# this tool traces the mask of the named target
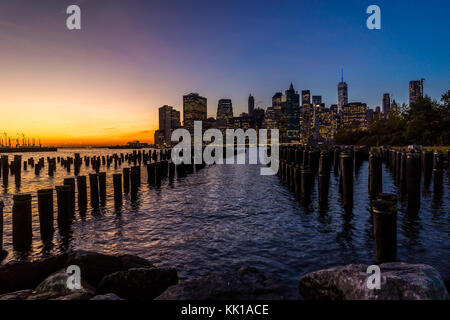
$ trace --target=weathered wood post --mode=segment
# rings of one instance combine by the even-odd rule
[[[99,188],[100,202],[101,206],[105,206],[106,202],[106,172],[100,172],[98,173],[99,183]]]
[[[294,192],[297,199],[300,200],[301,198],[301,166],[298,164],[296,164],[294,168],[294,184],[295,184],[294,188]]]
[[[70,212],[71,210],[71,187],[68,185],[64,185],[55,187],[57,196],[57,217],[58,227],[60,234],[66,234],[70,226],[71,216]]]
[[[12,222],[13,232],[13,246],[15,250],[22,251],[26,251],[31,248],[32,240],[32,212],[31,201],[32,199],[31,194],[17,194],[13,196],[13,202]]]
[[[44,244],[48,244],[52,241],[54,232],[54,224],[53,226],[54,218],[54,208],[53,193],[53,189],[42,189],[37,191],[38,202],[38,206],[40,229],[41,239]]]
[[[301,169],[301,200],[304,205],[305,205],[309,204],[310,200],[311,191],[311,187],[312,173],[308,166],[302,166]]]
[[[131,167],[130,180],[131,178],[131,197],[132,199],[136,199],[138,193],[139,183],[140,178],[139,177],[139,173],[140,167],[136,166],[132,166],[134,167]]]
[[[9,169],[9,163],[8,156],[6,155],[2,155],[1,157],[2,167],[3,181],[3,185],[6,186],[8,185]]]
[[[426,181],[431,179],[431,177],[433,169],[433,151],[429,150],[423,150],[421,154],[421,163],[422,169],[424,176],[424,180]]]
[[[122,174],[116,173],[118,174],[113,174],[114,195],[114,200],[115,206],[116,208],[120,208],[122,205]]]
[[[162,167],[161,162],[156,162],[155,165],[155,185],[158,187],[162,186],[161,185],[161,179],[162,173],[161,175]]]
[[[130,168],[123,168],[123,181],[124,193],[129,193],[130,187]]]
[[[339,170],[340,164],[340,155],[341,151],[340,148],[335,147],[334,149],[333,158],[333,162],[334,174],[337,175]]]
[[[75,213],[76,200],[75,199],[75,178],[64,178],[63,183],[63,185],[66,185],[70,187],[70,196],[69,201],[70,199],[70,205],[69,210],[70,208],[69,214],[70,212],[71,217],[73,217]]]
[[[77,180],[78,198],[78,208],[81,216],[84,216],[86,212],[87,208],[87,183],[86,176],[77,176]]]
[[[392,262],[396,260],[397,244],[397,199],[395,195],[383,195],[372,203],[372,211],[374,232],[374,236],[376,251],[376,263],[379,264],[386,262]]]
[[[168,170],[169,180],[173,180],[175,175],[175,164],[173,162],[169,162],[168,166]]]
[[[95,209],[98,208],[99,204],[99,193],[98,174],[96,173],[91,173],[90,175],[89,173],[90,189],[90,201],[91,207]]]
[[[399,181],[400,188],[400,192],[403,194],[405,194],[407,190],[406,184],[407,178],[407,154],[404,150],[401,154],[400,173],[400,183]]]
[[[369,192],[372,197],[376,197],[380,193],[382,192],[382,159],[381,154],[378,148],[371,148],[369,156]]]
[[[439,151],[435,151],[434,155],[434,159],[433,178],[434,176],[433,182],[434,194],[436,195],[442,192],[443,182],[443,177],[444,159],[444,155],[443,153]]]
[[[155,164],[154,162],[152,163],[147,164],[147,176],[148,184],[153,185],[155,184]]]
[[[4,222],[3,213],[4,205],[3,201],[0,201],[0,262],[6,256],[6,252],[3,249],[3,220]]]
[[[342,183],[343,205],[348,208],[353,206],[353,155],[349,152],[344,152],[340,154],[341,173]]]
[[[421,176],[420,163],[420,154],[416,153],[407,153],[407,172],[406,177],[408,201],[408,212],[418,212],[420,205],[420,180]]]

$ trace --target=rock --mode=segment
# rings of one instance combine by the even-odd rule
[[[296,295],[280,284],[279,280],[261,272],[254,268],[242,267],[236,272],[213,274],[200,278],[187,281],[181,283],[170,287],[155,299],[157,300],[274,300],[295,299]]]
[[[117,294],[111,293],[106,293],[108,294],[101,295],[97,295],[91,298],[90,300],[124,300],[116,295]]]
[[[299,284],[299,293],[304,299],[315,300],[401,300],[415,300],[430,299],[437,300],[448,299],[449,295],[439,274],[433,267],[422,264],[410,264],[398,262],[386,263],[380,265],[381,273],[381,289],[376,289],[372,290],[367,288],[367,279],[370,275],[366,273],[368,265],[352,265],[342,266],[314,272],[307,274],[300,279]]]
[[[55,299],[62,296],[60,292],[55,292],[49,291],[47,292],[37,293],[34,291],[32,295],[28,296],[25,300],[33,300],[35,301]]]
[[[31,262],[27,261],[17,261],[8,263],[0,267],[0,294],[26,289],[34,288],[50,275],[62,269],[66,269],[70,265],[77,265],[81,268],[81,279],[94,286],[106,275],[119,271],[142,267],[149,268],[154,267],[151,263],[144,259],[133,255],[123,255],[117,256],[85,251],[75,251]]]
[[[24,300],[34,293],[32,289],[24,289],[26,290],[22,290],[9,293],[0,295],[0,300]]]
[[[0,293],[4,293],[16,291],[24,289],[34,288],[47,277],[58,270],[63,268],[67,261],[68,254],[64,254],[32,262],[20,261],[10,262],[0,267]]]
[[[70,294],[61,296],[54,298],[50,299],[53,300],[89,300],[93,295],[89,293],[85,292],[75,292]]]
[[[120,271],[106,276],[102,279],[97,288],[97,294],[108,293],[112,292],[125,299],[153,299],[159,295],[170,286],[178,283],[178,277],[175,269],[143,268],[133,268],[126,271]]]
[[[53,274],[48,277],[36,287],[35,292],[39,294],[49,292],[57,293],[59,296],[77,294],[83,294],[93,296],[95,289],[85,282],[86,281],[81,280],[81,289],[68,289],[67,282],[69,278],[69,274],[63,269]]]
[[[80,251],[75,251],[69,255],[69,264],[78,265],[81,270],[82,279],[94,286],[97,286],[101,279],[107,275],[120,271],[124,271],[133,268],[155,268],[151,263],[144,259],[133,255],[125,255],[117,256],[95,253],[96,252]]]

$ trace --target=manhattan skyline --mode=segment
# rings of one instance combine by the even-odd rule
[[[14,136],[18,132],[41,138],[45,144],[66,145],[91,145],[123,143],[130,140],[153,141],[153,132],[158,128],[158,108],[168,104],[181,112],[183,95],[195,91],[208,99],[208,116],[216,116],[218,99],[232,99],[235,114],[246,112],[249,93],[255,97],[255,107],[269,108],[274,93],[286,89],[292,81],[298,91],[310,89],[311,95],[320,95],[327,107],[337,103],[337,86],[344,68],[344,80],[348,85],[348,102],[363,101],[371,109],[382,105],[383,94],[387,93],[400,105],[409,101],[408,81],[425,78],[424,93],[437,100],[450,85],[447,36],[449,24],[446,14],[449,4],[431,0],[425,4],[415,1],[378,1],[382,14],[382,30],[371,31],[365,27],[367,1],[347,1],[342,4],[337,3],[296,1],[230,2],[223,4],[200,1],[184,2],[180,1],[158,2],[130,1],[126,3],[112,0],[105,3],[90,1],[76,1],[82,11],[82,31],[70,31],[65,28],[65,10],[73,1],[42,1],[37,4],[23,0],[0,4],[0,18],[2,49],[0,56],[4,71],[0,76],[0,105],[3,112],[0,129]]]

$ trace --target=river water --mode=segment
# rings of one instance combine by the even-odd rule
[[[22,172],[22,182],[20,188],[15,187],[14,177],[10,177],[8,186],[1,189],[0,200],[5,201],[4,218],[4,249],[10,252],[3,263],[17,259],[34,259],[71,249],[85,249],[111,254],[135,254],[148,259],[157,266],[176,268],[181,279],[188,279],[214,272],[230,271],[246,264],[276,275],[291,288],[295,288],[301,275],[314,270],[350,263],[373,264],[375,253],[368,192],[368,163],[366,160],[355,174],[354,189],[354,206],[351,212],[344,210],[338,188],[338,177],[331,173],[328,208],[319,208],[317,197],[317,176],[311,202],[306,208],[296,200],[294,194],[285,187],[277,176],[260,176],[260,165],[216,165],[208,167],[171,183],[164,181],[159,189],[146,185],[146,169],[142,168],[142,182],[137,200],[133,202],[125,195],[123,208],[119,212],[114,208],[112,178],[112,172],[122,172],[123,165],[116,170],[102,167],[101,171],[107,171],[107,204],[98,211],[88,211],[85,219],[76,214],[69,241],[63,241],[56,229],[52,248],[44,248],[40,240],[36,190],[61,185],[64,178],[72,175],[58,164],[54,178],[48,177],[46,166],[37,177],[31,168]],[[421,187],[421,208],[417,215],[406,214],[406,199],[399,200],[398,223],[398,259],[405,262],[430,264],[440,271],[444,279],[449,280],[450,189],[446,171],[442,190],[433,190],[433,184]],[[12,195],[19,192],[33,193],[33,243],[31,252],[26,254],[14,252],[12,248],[11,221]],[[88,156],[130,152],[125,150],[91,149],[62,149],[57,152],[23,154],[22,160],[41,157],[72,156],[76,152]],[[398,189],[393,183],[390,171],[383,166],[383,192],[397,193]],[[82,164],[80,176],[94,171]],[[55,193],[55,215],[56,219],[56,197]]]

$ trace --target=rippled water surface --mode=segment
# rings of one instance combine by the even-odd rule
[[[96,212],[88,212],[85,218],[75,215],[70,241],[62,241],[56,229],[52,248],[47,253],[40,240],[36,190],[61,185],[64,177],[71,176],[58,164],[54,178],[48,178],[46,166],[39,176],[35,176],[34,170],[22,171],[22,183],[19,189],[14,185],[14,177],[10,177],[8,187],[3,187],[0,199],[5,202],[4,219],[4,248],[10,253],[3,263],[16,259],[25,258],[12,250],[11,220],[12,194],[19,192],[29,192],[33,194],[33,248],[26,258],[33,259],[70,249],[84,249],[113,254],[122,253],[136,254],[148,259],[158,266],[175,267],[183,280],[214,272],[233,270],[242,265],[249,265],[275,274],[289,285],[295,287],[300,276],[305,273],[319,269],[349,263],[373,263],[375,252],[368,194],[368,163],[364,162],[355,176],[353,211],[347,212],[343,209],[338,188],[338,177],[331,173],[328,209],[320,208],[317,203],[317,177],[311,203],[308,207],[302,206],[276,176],[260,176],[259,165],[217,165],[208,167],[171,183],[164,181],[159,189],[146,185],[146,169],[142,167],[142,180],[138,200],[133,202],[125,195],[122,211],[115,211],[113,204],[112,173],[121,172],[124,165],[116,170],[102,167],[100,171],[107,171],[107,205]],[[434,192],[433,183],[420,189],[422,194],[420,213],[415,216],[407,215],[405,199],[400,200],[398,216],[398,260],[414,263],[427,263],[437,268],[445,279],[450,279],[449,265],[450,197],[448,176],[445,171],[442,192]],[[58,153],[24,154],[22,160],[41,157],[72,156],[76,152],[91,156],[124,152],[128,150],[86,149],[75,150],[61,149]],[[383,166],[383,191],[397,193],[397,188],[392,181],[390,172]],[[85,175],[93,171],[82,164],[80,175]],[[55,194],[55,218],[56,214],[56,198]]]

